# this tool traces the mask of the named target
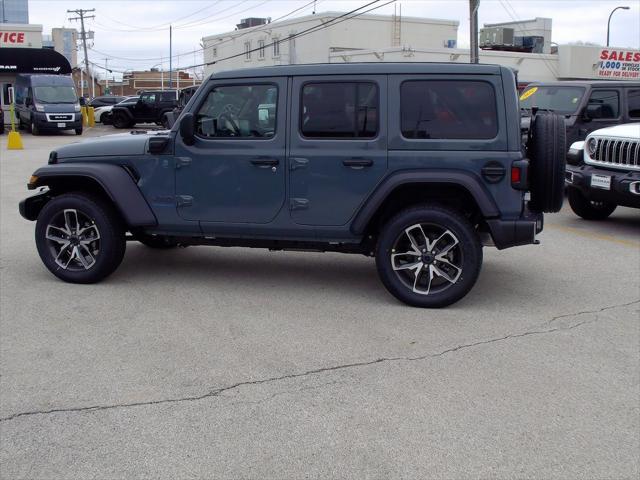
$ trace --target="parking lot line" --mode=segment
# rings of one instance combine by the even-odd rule
[[[594,233],[571,227],[555,224],[546,224],[544,228],[548,228],[569,233],[575,234],[583,237],[601,240],[615,243],[636,248],[640,248],[640,242],[635,241],[616,238],[612,236],[603,234]]]

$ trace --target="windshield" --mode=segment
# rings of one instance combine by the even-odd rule
[[[119,104],[132,103],[136,103],[139,97],[135,96],[136,97],[129,97],[121,101]]]
[[[74,88],[70,86],[39,86],[34,88],[34,98],[40,103],[76,103],[78,99]]]
[[[580,103],[580,100],[584,94],[586,88],[580,87],[566,86],[533,86],[525,89],[520,98],[520,107],[527,109],[534,107],[545,109],[552,110],[560,114],[571,114],[575,113]]]

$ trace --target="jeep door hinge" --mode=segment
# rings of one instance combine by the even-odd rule
[[[175,162],[175,169],[179,169],[183,167],[190,166],[192,162],[192,159],[188,157],[176,157]]]
[[[184,195],[178,195],[180,196],[176,196],[176,203],[177,207],[182,207],[191,206],[193,203],[193,198],[192,196]]]
[[[307,209],[309,205],[309,200],[305,198],[291,198],[290,203],[290,210],[300,210]]]

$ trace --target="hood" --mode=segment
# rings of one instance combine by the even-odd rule
[[[147,151],[147,145],[149,137],[161,135],[165,136],[169,133],[166,131],[136,131],[125,133],[102,136],[63,146],[56,149],[57,157],[59,161],[68,158],[101,158],[113,156],[131,156],[144,155]]]
[[[640,123],[630,123],[626,124],[617,125],[600,129],[591,132],[589,136],[598,136],[619,138],[623,138],[640,139]]]

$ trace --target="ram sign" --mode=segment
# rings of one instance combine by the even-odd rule
[[[621,80],[640,79],[640,51],[617,49],[601,49],[597,69],[597,78],[617,80]]]

